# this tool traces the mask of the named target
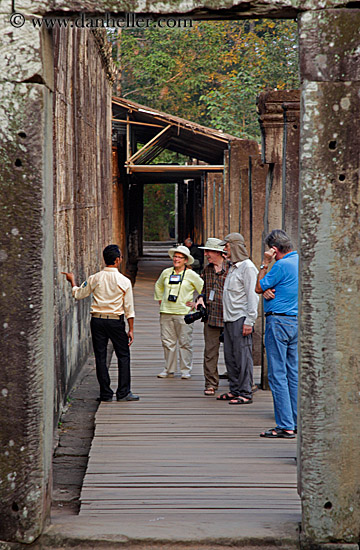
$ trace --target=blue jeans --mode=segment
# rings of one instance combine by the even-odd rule
[[[293,430],[297,425],[297,403],[298,381],[298,353],[297,349],[298,335],[298,321],[296,317],[277,316],[275,315],[266,317],[265,343],[268,365],[268,376],[270,388],[272,392],[274,405],[275,419],[278,428],[289,430]]]

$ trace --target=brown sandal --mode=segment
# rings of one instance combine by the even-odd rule
[[[215,395],[215,391],[216,391],[214,388],[210,387],[211,388],[206,388],[204,391],[204,395],[209,396],[213,396]]]

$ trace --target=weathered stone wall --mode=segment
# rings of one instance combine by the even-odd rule
[[[300,339],[300,414],[301,422],[300,453],[301,494],[303,510],[303,531],[304,542],[314,543],[347,542],[357,548],[360,529],[360,426],[359,421],[360,399],[360,374],[359,361],[360,339],[359,323],[360,319],[360,259],[359,252],[360,156],[360,42],[359,38],[360,10],[324,10],[318,13],[303,15],[300,20],[300,39],[302,86],[301,185],[301,316]]]
[[[52,119],[53,81],[52,47],[49,35],[30,29],[16,30],[9,25],[1,31],[0,82],[0,209],[1,221],[0,244],[0,273],[2,290],[0,294],[0,355],[1,359],[0,380],[0,446],[1,450],[0,473],[0,539],[32,542],[40,533],[49,508],[49,488],[51,484],[51,465],[53,436],[54,342],[53,287],[53,234]],[[6,16],[0,12],[0,20]]]
[[[54,250],[55,310],[55,363],[56,373],[55,416],[59,409],[68,389],[86,358],[90,348],[89,318],[90,298],[76,303],[71,296],[70,287],[60,271],[74,271],[78,284],[103,267],[102,250],[112,239],[112,205],[111,168],[112,164],[111,127],[111,86],[107,77],[106,44],[102,42],[101,34],[75,29],[57,29],[53,32],[55,77],[54,116]]]
[[[110,108],[111,88],[107,80],[106,51],[102,47],[101,36],[88,32],[54,32],[52,37],[45,31],[35,30],[28,26],[18,31],[9,25],[2,34],[1,81],[0,133],[1,230],[0,241],[0,268],[2,291],[0,299],[1,337],[0,401],[1,405],[0,447],[4,450],[0,468],[0,539],[31,543],[40,533],[49,511],[51,488],[51,462],[53,446],[53,418],[57,419],[60,406],[89,349],[88,318],[89,301],[74,305],[69,286],[60,270],[74,270],[79,281],[101,266],[100,249],[111,239],[111,113]]]

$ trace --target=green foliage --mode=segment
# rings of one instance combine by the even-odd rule
[[[173,233],[175,225],[175,184],[146,184],[144,187],[144,240],[157,241],[169,240],[174,237]]]
[[[250,139],[257,139],[259,134],[259,124],[257,120],[255,109],[254,98],[261,90],[261,85],[254,75],[239,70],[237,74],[232,76],[222,84],[220,89],[211,90],[208,94],[199,98],[204,102],[213,127],[227,132],[238,137]]]
[[[299,87],[298,71],[297,26],[295,22],[284,20],[255,20],[251,21],[203,22],[193,23],[193,27],[171,29],[151,27],[144,29],[122,29],[121,33],[111,35],[114,46],[114,56],[120,73],[120,94],[124,97],[160,110],[245,138],[260,138],[256,112],[256,98],[259,92],[266,89],[290,89]]]
[[[297,26],[295,22],[287,20],[251,20],[253,21],[194,22],[192,28],[168,28],[122,29],[118,32],[108,31],[109,37],[113,44],[113,56],[119,71],[119,81],[115,90],[118,95],[148,106],[243,138],[260,140],[260,131],[256,110],[256,97],[262,91],[268,89],[293,89],[299,86],[298,67]],[[146,185],[144,191],[144,235],[146,240],[169,240],[169,228],[174,227],[174,185]],[[154,162],[168,163],[183,162],[175,153],[164,151]]]

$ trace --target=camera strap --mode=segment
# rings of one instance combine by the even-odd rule
[[[175,284],[179,284],[178,291],[177,295],[175,296],[178,297],[179,295],[181,290],[181,286],[185,275],[186,267],[185,267],[181,278],[180,283],[175,283]],[[175,274],[175,271],[174,268],[169,278],[169,285],[174,284],[172,283],[170,282],[171,276]],[[171,293],[171,288],[169,291],[168,300]]]

